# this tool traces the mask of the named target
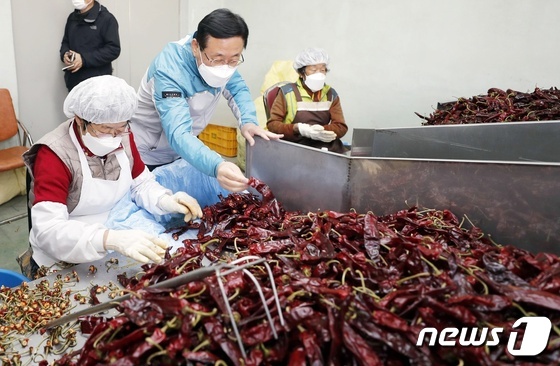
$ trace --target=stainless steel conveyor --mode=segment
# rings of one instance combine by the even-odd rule
[[[534,252],[546,252],[560,254],[560,146],[560,121],[542,122],[417,127],[369,130],[354,129],[351,155],[335,154],[284,141],[265,141],[258,138],[254,146],[247,146],[247,176],[253,176],[266,182],[286,209],[304,211],[333,210],[343,212],[354,209],[360,212],[371,211],[378,215],[389,214],[413,205],[429,208],[448,209],[460,217],[465,216],[498,243],[512,245]]]

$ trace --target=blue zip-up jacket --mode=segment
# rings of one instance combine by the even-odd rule
[[[142,80],[138,92],[139,108],[131,120],[131,128],[135,135],[135,140],[142,158],[147,165],[159,165],[169,163],[181,157],[207,175],[215,177],[217,167],[224,159],[205,145],[196,137],[207,126],[218,104],[220,94],[225,97],[240,127],[246,123],[253,123],[258,125],[255,106],[246,83],[236,70],[224,88],[214,88],[205,83],[198,70],[197,63],[191,48],[192,36],[190,35],[179,41],[169,43],[153,60]]]

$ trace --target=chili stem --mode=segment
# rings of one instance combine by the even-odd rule
[[[324,297],[320,299],[320,301],[328,305],[333,308],[337,309],[335,310],[340,310],[340,307],[338,306],[333,302],[332,302]]]
[[[237,255],[238,254],[239,254],[240,251],[237,245],[237,243],[238,237],[235,237],[234,240],[234,247]]]
[[[288,258],[296,258],[298,259],[302,256],[299,254],[278,254],[278,256]]]
[[[516,308],[526,317],[529,317],[536,316],[538,315],[532,312],[527,312],[521,305],[516,302],[512,302],[512,305]]]
[[[177,274],[181,274],[186,266],[192,262],[196,261],[197,257],[193,257],[185,261],[177,270]]]
[[[164,355],[167,355],[168,353],[166,350],[162,349],[161,350],[150,355],[146,360],[147,364],[151,364],[153,358]],[[155,345],[159,348],[160,348],[159,344],[154,343],[153,345]],[[149,339],[148,337],[147,339]]]
[[[188,293],[188,291],[185,291],[184,294],[181,295],[177,298],[181,299],[185,299],[190,298],[197,297],[206,291],[207,288],[205,284],[204,284],[201,290],[195,293],[191,294]]]
[[[211,312],[207,312],[195,310],[187,306],[186,306],[182,309],[186,312],[197,315],[204,316],[213,316],[217,314],[217,310],[215,307]]]
[[[113,329],[109,328],[107,328],[107,329],[100,333],[96,339],[93,344],[93,348],[96,349],[98,348],[99,344],[99,343],[102,339],[103,338],[110,333]]]
[[[217,242],[221,241],[220,240],[219,238],[213,238],[202,244],[200,246],[201,251],[204,252],[206,251],[206,247],[211,244]]]
[[[307,294],[308,293],[304,290],[299,290],[294,292],[287,297],[287,301],[290,302],[292,302],[293,301],[295,297],[299,296],[303,296]]]
[[[406,277],[400,279],[396,281],[396,284],[399,285],[409,280],[421,277],[427,277],[431,276],[431,274],[427,272],[420,272],[422,273],[417,273],[413,275]]]
[[[423,256],[421,254],[420,258],[431,267],[434,272],[435,277],[436,276],[439,276],[441,273],[441,271],[431,262]]]
[[[377,301],[381,300],[379,299],[381,298],[370,289],[366,287],[354,287],[353,289],[358,292],[364,293],[365,294],[373,298]]]
[[[230,302],[240,294],[240,290],[237,286],[237,288],[235,288],[235,292],[228,298],[228,302],[229,300]]]
[[[162,348],[160,344],[155,341],[150,337],[147,337],[146,339],[145,337],[145,341],[153,346],[157,348],[161,351],[167,352],[166,351],[164,348]]]
[[[338,237],[342,237],[343,236],[339,233],[333,228],[331,228],[331,232],[334,232]]]
[[[346,273],[351,270],[348,266],[343,272],[341,280],[341,284],[344,285],[345,285],[345,281]]]
[[[192,351],[192,352],[196,352],[203,348],[204,347],[210,344],[210,341],[207,339],[197,345]]]

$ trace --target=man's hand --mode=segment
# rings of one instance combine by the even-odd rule
[[[68,51],[64,54],[63,61],[67,67],[73,64],[74,60],[74,52],[70,50],[71,51]]]
[[[82,58],[80,54],[76,52],[73,52],[74,57],[74,61],[72,62],[73,66],[68,69],[73,73],[77,72],[78,70],[82,68],[83,64],[83,62]]]
[[[228,190],[233,192],[237,192],[242,191],[248,188],[248,184],[249,180],[243,174],[238,166],[230,162],[225,161],[220,163],[217,170],[217,179],[221,187]]]
[[[264,129],[256,124],[250,123],[245,123],[241,128],[241,132],[242,136],[246,139],[250,146],[254,146],[254,140],[253,136],[257,135],[261,137],[266,140],[271,140],[269,139],[277,140],[283,137],[283,134],[276,134]]]

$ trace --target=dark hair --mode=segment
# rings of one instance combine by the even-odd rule
[[[242,37],[244,44],[244,48],[246,48],[248,39],[249,32],[248,27],[243,18],[237,14],[235,14],[228,9],[222,8],[213,11],[204,17],[199,23],[195,36],[202,50],[206,48],[207,41],[210,36],[214,38],[222,39],[236,37]]]
[[[304,74],[305,76],[305,70],[307,66],[309,66],[310,65],[306,65],[306,66],[304,66],[296,70],[296,72],[300,75],[298,76],[303,77]],[[330,70],[327,67],[326,72],[327,70],[327,74]]]

